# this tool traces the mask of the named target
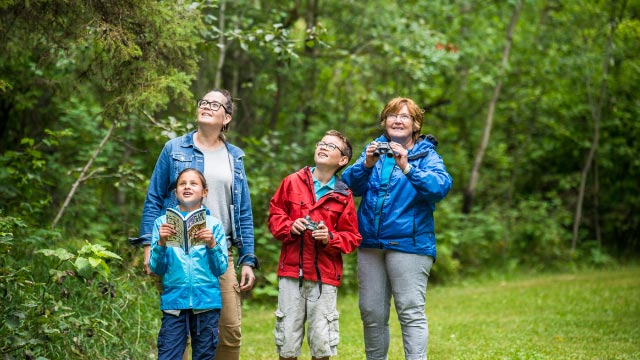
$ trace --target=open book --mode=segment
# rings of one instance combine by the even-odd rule
[[[174,226],[176,233],[174,236],[169,237],[166,243],[167,246],[182,248],[187,254],[193,246],[206,244],[203,240],[194,238],[197,231],[206,227],[206,208],[200,208],[189,213],[184,216],[182,214],[179,210],[172,208],[168,208],[166,211],[166,222]]]

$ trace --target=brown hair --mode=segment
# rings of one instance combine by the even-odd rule
[[[387,136],[385,124],[388,114],[396,114],[401,109],[403,105],[406,105],[409,112],[413,120],[413,127],[412,136],[414,143],[419,138],[424,117],[424,110],[417,105],[411,98],[397,97],[389,101],[385,106],[380,114],[379,123],[385,134]]]
[[[208,189],[207,183],[205,178],[203,174],[198,169],[192,168],[186,168],[179,173],[177,178],[176,179],[176,185],[179,181],[181,176],[186,173],[189,172],[194,172],[197,174],[200,179],[202,183],[203,189]]]
[[[333,136],[339,138],[343,143],[345,147],[344,149],[340,148],[343,154],[351,161],[352,155],[352,146],[346,136],[340,132],[336,130],[329,130],[323,135],[328,136]],[[345,166],[340,167],[337,171],[336,173],[341,171],[346,165],[345,163]]]

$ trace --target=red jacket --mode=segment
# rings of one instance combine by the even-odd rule
[[[317,266],[320,272],[322,283],[339,287],[342,277],[343,264],[341,253],[348,254],[358,247],[362,239],[359,233],[355,206],[351,192],[344,182],[337,178],[334,189],[316,201],[312,175],[308,166],[286,177],[270,201],[270,210],[268,223],[270,231],[282,244],[278,270],[278,276],[298,278],[301,238],[291,234],[291,226],[294,220],[309,215],[314,222],[323,221],[330,233],[330,241],[325,245],[311,237],[311,231],[305,231],[302,236],[303,244],[303,255],[302,264],[304,280],[318,281],[315,262],[317,254]]]

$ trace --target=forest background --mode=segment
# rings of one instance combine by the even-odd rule
[[[152,281],[142,274],[142,250],[130,246],[126,238],[136,236],[149,177],[164,142],[195,128],[195,101],[211,88],[228,88],[239,106],[230,127],[229,140],[244,149],[255,223],[256,253],[261,262],[256,288],[245,297],[248,302],[273,302],[277,293],[276,266],[280,247],[267,230],[268,201],[284,176],[312,162],[312,148],[327,129],[337,129],[350,137],[356,158],[366,144],[381,133],[376,121],[384,103],[395,96],[413,97],[426,111],[423,133],[434,134],[455,186],[435,212],[438,256],[430,284],[453,282],[466,277],[511,272],[575,271],[588,267],[610,267],[636,261],[640,252],[640,141],[640,55],[640,2],[608,0],[513,0],[347,1],[337,0],[164,2],[160,1],[0,0],[0,294],[0,352],[5,358],[42,357],[145,358],[156,337],[149,329],[157,325],[157,296]],[[342,293],[356,292],[355,256],[347,256]]]

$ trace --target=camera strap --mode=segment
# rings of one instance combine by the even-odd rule
[[[318,298],[321,296],[322,292],[322,286],[321,275],[318,264],[319,252],[319,246],[318,241],[314,239],[315,255],[314,264],[317,276],[318,287],[319,289],[319,294]]]
[[[299,271],[298,275],[299,283],[299,291],[302,297],[302,290],[304,278],[303,267],[303,257],[304,237],[304,233],[299,235],[300,240],[299,253]],[[315,253],[314,262],[315,270],[316,270],[319,293],[318,298],[314,300],[306,299],[312,301],[317,301],[320,297],[322,293],[322,288],[321,273],[318,265],[319,247],[318,242],[314,240],[314,247]]]

